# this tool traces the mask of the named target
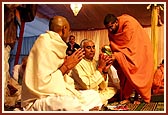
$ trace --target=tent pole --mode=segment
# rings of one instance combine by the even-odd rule
[[[25,23],[24,21],[21,21],[21,26],[19,38],[18,42],[17,51],[16,53],[14,65],[18,64],[20,54],[22,45],[23,36]]]
[[[151,21],[151,39],[153,47],[154,59],[154,70],[156,70],[158,65],[158,8],[160,8],[156,5],[155,7],[154,4],[152,8]]]

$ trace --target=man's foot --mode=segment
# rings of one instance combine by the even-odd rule
[[[126,104],[132,102],[129,100],[124,100],[119,103],[121,104]],[[140,104],[141,102],[137,100],[135,100],[131,103],[136,104]]]
[[[140,104],[141,102],[137,100],[136,101],[135,99],[134,104]]]
[[[125,104],[130,103],[130,100],[126,99],[127,100],[120,101],[120,104]]]

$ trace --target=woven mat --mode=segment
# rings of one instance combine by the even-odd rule
[[[136,104],[130,103],[124,104],[130,109],[127,111],[164,111],[164,95],[152,95],[151,100],[151,102],[147,104],[148,103],[143,102],[141,98],[140,101],[141,99],[141,103],[140,104]],[[110,103],[106,106],[115,106],[119,105],[119,102],[112,102],[114,103]],[[110,111],[110,109],[107,109],[107,111]]]
[[[127,111],[164,111],[164,102],[152,102],[148,104],[147,104],[143,102],[140,104],[136,104],[130,103],[124,104],[130,109]],[[115,103],[108,104],[108,106],[116,106],[120,103],[117,102],[113,102]],[[108,111],[110,111],[109,109]]]

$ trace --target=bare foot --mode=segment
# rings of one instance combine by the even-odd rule
[[[134,104],[140,104],[142,102],[138,101],[134,101]]]
[[[130,102],[130,101],[126,99],[126,100],[121,101],[120,104],[125,104]]]

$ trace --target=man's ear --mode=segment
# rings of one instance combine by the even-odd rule
[[[62,31],[62,35],[64,35],[66,30],[66,26],[63,26]]]

